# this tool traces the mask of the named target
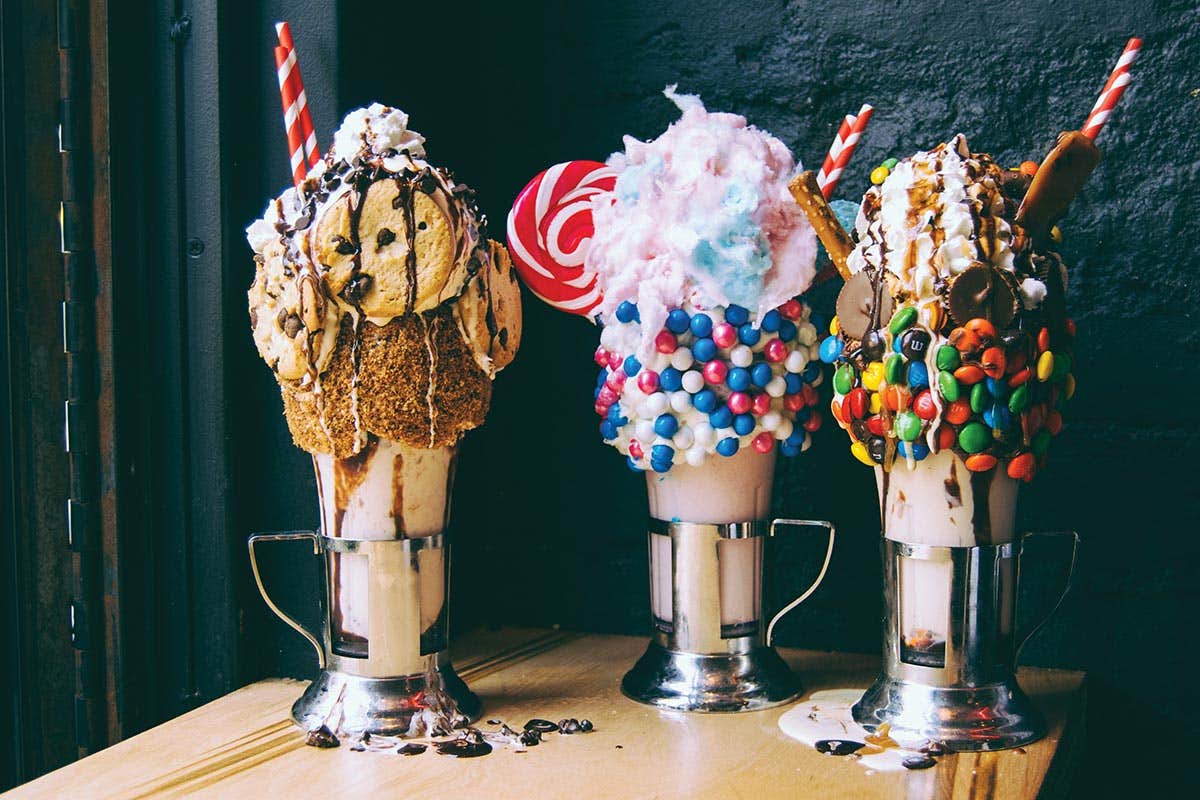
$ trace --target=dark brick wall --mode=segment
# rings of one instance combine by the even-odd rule
[[[870,169],[888,156],[903,156],[964,131],[973,147],[1012,163],[1043,156],[1059,131],[1080,126],[1129,34],[1146,38],[1133,85],[1098,142],[1105,158],[1062,226],[1071,278],[1070,302],[1080,333],[1076,354],[1079,391],[1047,468],[1022,496],[1020,518],[1030,530],[1079,529],[1086,545],[1074,594],[1028,649],[1026,661],[1089,670],[1092,754],[1096,760],[1125,747],[1123,730],[1194,732],[1197,696],[1189,667],[1197,596],[1200,591],[1196,454],[1198,436],[1189,399],[1198,386],[1190,357],[1198,345],[1193,309],[1200,164],[1196,119],[1200,106],[1200,11],[1186,2],[953,3],[949,2],[612,2],[545,4],[543,8],[425,9],[421,21],[431,36],[398,43],[391,58],[365,33],[378,19],[364,4],[343,2],[340,110],[377,98],[404,107],[428,139],[430,156],[476,186],[498,236],[511,198],[538,170],[570,157],[601,159],[620,146],[621,134],[655,137],[677,114],[658,93],[667,82],[701,95],[710,108],[739,112],[784,140],[807,165],[820,162],[841,116],[869,100],[878,110],[837,195],[849,199],[865,190]],[[592,407],[594,327],[528,299],[522,355],[498,380],[489,426],[469,436],[462,448],[455,516],[458,623],[551,624],[596,631],[642,633],[647,609],[643,484],[598,437]],[[780,629],[784,644],[871,652],[878,643],[878,525],[872,476],[850,458],[844,433],[826,429],[808,453],[778,469],[776,511],[837,520],[841,538],[826,585]],[[1063,548],[1032,545],[1023,598],[1027,609],[1048,608],[1062,579]],[[315,522],[304,455],[281,449],[269,458],[282,479],[297,475],[300,488],[278,489],[273,497],[300,496],[274,527]],[[818,566],[819,544],[800,540],[781,548],[775,563],[780,586],[800,585]],[[271,420],[278,400],[268,389],[261,400]],[[830,308],[828,289],[812,302]]]

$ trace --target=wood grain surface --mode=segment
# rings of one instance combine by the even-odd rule
[[[1020,681],[1048,716],[1050,735],[1023,751],[944,756],[935,768],[921,772],[869,772],[853,760],[825,756],[779,732],[776,721],[788,707],[746,714],[696,715],[665,713],[631,702],[619,694],[618,679],[645,647],[643,639],[523,629],[474,633],[455,648],[457,668],[485,703],[484,719],[502,719],[517,727],[530,718],[589,717],[597,728],[589,735],[547,736],[543,744],[522,754],[501,747],[487,757],[462,761],[427,752],[419,756],[309,748],[288,717],[288,709],[305,684],[289,680],[268,680],[248,686],[181,717],[17,789],[4,797],[19,798],[101,797],[152,798],[188,796],[234,798],[406,797],[503,798],[775,798],[961,798],[968,800],[1035,797],[1066,790],[1071,749],[1063,734],[1078,729],[1083,711],[1082,672],[1023,669]],[[878,662],[873,657],[789,650],[783,653],[811,690],[867,685]]]

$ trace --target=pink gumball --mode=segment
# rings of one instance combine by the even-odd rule
[[[675,352],[678,346],[677,338],[674,334],[667,330],[662,330],[655,336],[655,347],[657,352],[668,355]]]
[[[728,372],[728,368],[724,362],[715,359],[706,363],[703,368],[702,373],[707,382],[714,385],[721,385],[725,380]]]
[[[743,392],[734,392],[728,397],[727,404],[730,410],[735,414],[744,414],[751,410],[752,406],[752,402],[750,396]]]
[[[752,445],[756,451],[763,454],[768,453],[774,448],[775,442],[774,437],[768,432],[762,432],[756,436],[752,441]]]
[[[720,323],[713,328],[712,337],[715,344],[722,348],[728,348],[733,346],[737,341],[737,331],[734,326],[728,323]]]

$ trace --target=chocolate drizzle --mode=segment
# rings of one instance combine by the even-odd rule
[[[890,483],[890,470],[883,468],[881,472],[880,503],[881,523],[881,530],[885,538],[887,534],[887,518],[886,507],[889,499]]]
[[[404,491],[403,480],[404,458],[403,454],[398,452],[393,458],[392,487],[391,515],[395,523],[395,537],[399,539],[407,538],[404,517]]]
[[[374,456],[378,447],[378,439],[370,437],[358,453],[347,458],[333,460],[334,492],[334,530],[329,534],[336,537],[341,536],[342,522],[351,499],[361,486],[367,475],[370,463]]]
[[[977,543],[981,545],[988,545],[992,544],[991,518],[989,497],[992,481],[995,471],[991,470],[984,472],[970,472],[970,482],[974,504],[973,508],[972,521]]]
[[[957,461],[951,458],[950,467],[950,474],[944,481],[944,485],[947,501],[948,509],[951,509],[962,506],[962,490],[957,475]]]
[[[406,310],[410,313],[416,307],[418,272],[417,265],[415,208],[411,175],[406,172],[395,179],[398,193],[392,202],[393,208],[404,210],[405,241],[408,249],[405,258],[407,289]]]

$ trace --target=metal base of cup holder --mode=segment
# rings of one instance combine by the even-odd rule
[[[900,741],[935,740],[944,743],[951,752],[970,752],[1006,749],[1029,744],[1045,736],[1045,722],[1042,715],[1014,679],[991,685],[972,688],[948,688],[909,683],[882,675],[852,709],[855,721],[872,731],[885,722],[890,724],[890,735]]]
[[[358,733],[365,732],[384,735],[401,735],[410,730],[413,717],[423,709],[427,678],[425,674],[396,678],[367,678],[324,668],[292,707],[291,717],[301,727],[308,731],[324,724],[333,717],[339,718],[339,730]],[[456,702],[459,712],[473,722],[481,716],[482,708],[480,700],[457,675],[444,653],[429,657],[434,661],[433,669],[440,675],[443,691]]]
[[[414,717],[427,708],[450,712],[451,700],[460,715],[474,722],[481,714],[481,702],[453,670],[447,651],[448,620],[449,551],[443,535],[398,540],[327,537],[307,531],[251,535],[248,543],[251,566],[258,588],[269,608],[313,646],[321,672],[292,707],[292,718],[307,731],[328,724],[343,732],[401,735],[411,731]],[[320,632],[311,631],[277,605],[265,588],[258,564],[256,547],[264,542],[307,541],[324,562],[326,608]]]
[[[632,700],[670,710],[698,712],[729,712],[762,710],[788,702],[800,693],[802,685],[773,647],[757,647],[744,654],[708,655],[670,651],[652,642],[633,668],[623,677],[621,692]]]
[[[1028,534],[1011,543],[975,547],[947,547],[883,540],[885,617],[882,673],[851,711],[856,722],[870,730],[889,723],[891,736],[903,744],[932,740],[942,742],[951,752],[991,751],[1028,745],[1046,734],[1044,718],[1016,681],[1014,664],[1022,646],[1060,606],[1071,585],[1079,539],[1074,532]],[[1068,537],[1073,541],[1067,583],[1051,611],[1022,626],[1017,610],[1017,589],[1020,579],[1021,554],[1029,536]]]
[[[630,699],[667,710],[701,712],[731,712],[760,710],[788,702],[800,692],[800,682],[769,643],[775,623],[809,596],[823,579],[832,553],[835,532],[831,523],[820,521],[782,520],[719,524],[668,522],[651,519],[648,528],[653,637],[645,653],[623,679],[620,690]],[[807,590],[770,618],[762,612],[765,541],[783,526],[827,528],[829,540],[821,573]]]

